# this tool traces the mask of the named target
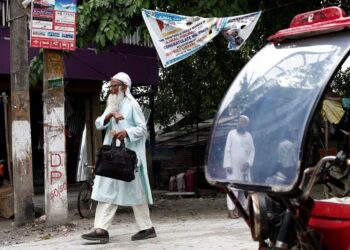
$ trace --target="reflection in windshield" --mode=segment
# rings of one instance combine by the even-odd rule
[[[249,123],[249,119],[247,116],[241,115],[238,122],[237,128],[230,131],[227,137],[226,142],[224,156],[224,161],[223,166],[226,171],[226,178],[229,180],[238,180],[251,181],[251,173],[250,169],[253,164],[255,154],[255,150],[252,137],[250,133],[246,129]]]
[[[294,174],[295,172],[294,168],[297,161],[297,151],[295,138],[296,136],[296,130],[289,127],[289,132],[286,138],[279,143],[278,148],[278,160],[274,170],[272,170],[272,176],[266,178],[266,184],[283,184],[288,183],[288,181],[294,178]]]
[[[346,42],[341,36],[334,36],[331,43],[325,38],[310,39],[308,44],[304,45],[305,41],[299,41],[281,46],[269,44],[252,59],[237,77],[223,100],[214,123],[209,143],[207,163],[207,177],[211,180],[222,182],[262,185],[277,185],[288,187],[295,181],[299,168],[301,157],[300,149],[305,128],[308,122],[308,118],[324,84],[327,82],[336,66],[348,50]],[[237,131],[238,120],[241,115],[249,117],[250,122],[244,128],[249,135],[251,143],[246,142],[242,148],[240,135]],[[249,171],[241,171],[245,164],[249,165]],[[236,167],[239,171],[235,172]]]
[[[250,121],[248,117],[244,115],[240,115],[235,129],[232,129],[228,134],[226,141],[224,154],[223,167],[226,171],[226,180],[234,180],[251,181],[251,168],[253,165],[255,154],[255,150],[253,140],[251,134],[247,130]],[[246,209],[247,207],[247,198],[245,192],[241,190],[233,190],[232,190],[242,206]],[[227,194],[227,205],[232,217],[233,218],[237,216],[237,209]],[[235,113],[231,111],[230,115],[234,115]]]

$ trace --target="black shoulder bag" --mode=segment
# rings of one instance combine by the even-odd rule
[[[129,149],[125,147],[124,140],[121,143],[119,147],[116,147],[116,138],[113,138],[111,145],[103,145],[97,152],[97,157],[98,157],[95,168],[95,174],[98,175],[115,179],[123,181],[130,182],[135,179],[135,173],[137,165],[137,157],[135,151]]]

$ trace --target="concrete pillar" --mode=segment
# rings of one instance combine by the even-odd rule
[[[66,224],[68,220],[67,182],[66,169],[66,147],[65,128],[64,105],[64,67],[62,51],[44,50],[44,72],[43,95],[43,108],[44,130],[44,155],[45,177],[45,203],[46,223],[49,225]]]

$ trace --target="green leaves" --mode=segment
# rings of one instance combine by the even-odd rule
[[[106,15],[102,16],[101,21],[99,26],[99,30],[101,31],[105,31],[103,30],[105,29],[107,24],[108,24],[109,16],[109,14],[104,14]]]
[[[85,47],[89,42],[93,42],[98,49],[102,49],[108,45],[114,45],[124,37],[122,36],[130,35],[135,31],[137,27],[143,24],[143,21],[141,17],[141,8],[149,8],[150,1],[134,0],[91,0],[84,3],[78,9],[78,28],[77,43],[79,47]]]
[[[330,86],[332,92],[345,97],[350,97],[350,67],[346,68],[348,69],[343,70],[339,70],[335,76]]]
[[[88,43],[93,43],[100,50],[109,45],[116,45],[123,37],[133,34],[137,27],[141,27],[140,34],[142,41],[149,41],[150,37],[142,18],[141,13],[142,8],[153,9],[190,16],[213,17],[220,17],[240,15],[260,10],[264,11],[253,33],[243,47],[237,52],[227,52],[227,41],[219,35],[210,43],[194,55],[168,68],[160,68],[161,80],[155,106],[155,120],[165,126],[175,119],[178,114],[184,115],[195,112],[203,118],[213,117],[220,102],[232,81],[248,60],[262,47],[266,44],[267,37],[280,29],[288,26],[292,17],[299,13],[326,6],[339,2],[339,0],[322,0],[321,5],[319,0],[300,1],[276,0],[230,0],[226,1],[218,0],[194,0],[190,1],[176,0],[163,0],[159,1],[149,0],[86,0],[82,5],[78,6],[77,23],[77,47],[86,47]],[[31,62],[30,80],[40,80],[40,73],[35,76],[35,72],[42,72],[42,67],[37,62],[41,60],[36,59]],[[341,7],[349,12],[349,1],[341,1]]]
[[[29,75],[29,79],[30,85],[35,86],[37,83],[42,81],[43,79],[43,53],[41,49],[39,55],[33,58],[30,63]]]
[[[106,35],[108,39],[108,40],[113,42],[114,35],[114,31],[115,30],[109,29],[106,34]]]
[[[279,1],[271,0],[263,0],[259,1],[253,0],[232,0],[228,1],[208,0],[184,1],[177,0],[167,1],[158,1],[160,10],[191,16],[216,17],[232,16],[245,14],[261,10],[263,13],[255,29],[249,39],[239,51],[231,52],[227,51],[227,43],[225,39],[220,36],[216,37],[213,41],[195,54],[181,62],[175,64],[167,68],[161,68],[161,80],[155,106],[155,117],[156,121],[165,126],[179,114],[186,115],[194,112],[203,118],[211,118],[214,116],[219,104],[233,80],[249,59],[267,43],[267,37],[273,34],[280,29],[288,27],[291,20],[295,15],[304,12],[315,9],[320,8],[320,2],[316,0],[302,1],[292,1],[283,0]]]

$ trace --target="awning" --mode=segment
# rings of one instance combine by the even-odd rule
[[[344,111],[340,102],[335,100],[331,100],[325,99],[322,104],[322,111],[321,111],[324,118],[331,123],[336,124],[340,121],[344,113]]]
[[[68,79],[95,80],[108,80],[116,73],[122,71],[128,73],[135,85],[159,85],[159,71],[157,54],[154,48],[131,45],[121,43],[116,45],[98,53],[93,48],[83,49],[78,49],[68,55],[64,55],[65,71],[65,78]],[[0,27],[0,74],[10,75],[10,31],[8,27]],[[29,51],[29,59],[31,59],[38,54],[39,50],[30,48]]]

